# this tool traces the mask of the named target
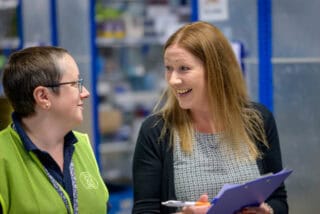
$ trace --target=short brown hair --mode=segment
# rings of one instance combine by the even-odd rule
[[[15,52],[11,54],[6,65],[5,64],[3,75],[3,81],[2,79],[5,94],[10,102],[15,112],[21,117],[25,117],[31,115],[35,112],[34,108],[35,102],[33,95],[33,92],[35,88],[41,85],[58,84],[62,77],[63,71],[59,65],[59,59],[63,58],[69,52],[63,48],[48,46],[40,46],[38,47],[30,47]]]

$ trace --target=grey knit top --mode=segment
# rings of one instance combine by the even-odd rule
[[[180,140],[177,136],[174,145],[174,175],[175,189],[177,200],[188,201],[192,200],[197,200],[201,194],[207,193],[210,200],[216,195],[225,183],[233,184],[238,184],[243,183],[260,176],[256,161],[250,160],[246,157],[248,153],[248,149],[244,144],[241,148],[243,156],[242,158],[237,158],[234,152],[231,148],[229,144],[222,142],[222,134],[210,134],[195,132],[193,148],[192,154],[186,154],[182,152],[180,145]]]

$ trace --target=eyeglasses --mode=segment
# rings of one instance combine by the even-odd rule
[[[83,80],[82,78],[76,81],[64,82],[62,82],[57,84],[45,85],[45,87],[52,87],[50,88],[58,87],[62,85],[66,85],[69,84],[73,85],[77,84],[78,89],[80,93],[82,93],[83,85]]]

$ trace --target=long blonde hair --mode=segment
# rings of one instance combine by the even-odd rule
[[[253,107],[249,99],[246,86],[241,69],[228,40],[225,37],[217,27],[205,22],[199,21],[184,26],[177,30],[167,41],[164,46],[164,51],[170,46],[176,44],[188,51],[202,61],[204,66],[207,84],[209,105],[213,112],[213,121],[218,130],[223,130],[223,135],[227,142],[231,142],[232,146],[239,155],[240,151],[240,143],[245,143],[249,149],[249,158],[256,159],[261,155],[255,142],[257,140],[267,145],[266,139],[263,126],[263,121],[260,112]],[[155,112],[161,114],[164,119],[164,127],[162,131],[162,137],[166,130],[170,130],[171,142],[173,141],[173,130],[177,131],[180,139],[182,150],[187,153],[192,153],[192,143],[193,129],[191,116],[189,110],[184,110],[180,108],[172,90],[168,87],[163,93],[158,105],[156,105]]]

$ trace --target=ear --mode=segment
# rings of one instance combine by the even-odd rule
[[[33,94],[35,101],[35,102],[40,108],[47,109],[50,107],[51,103],[49,97],[49,89],[47,87],[39,86],[35,88]]]

